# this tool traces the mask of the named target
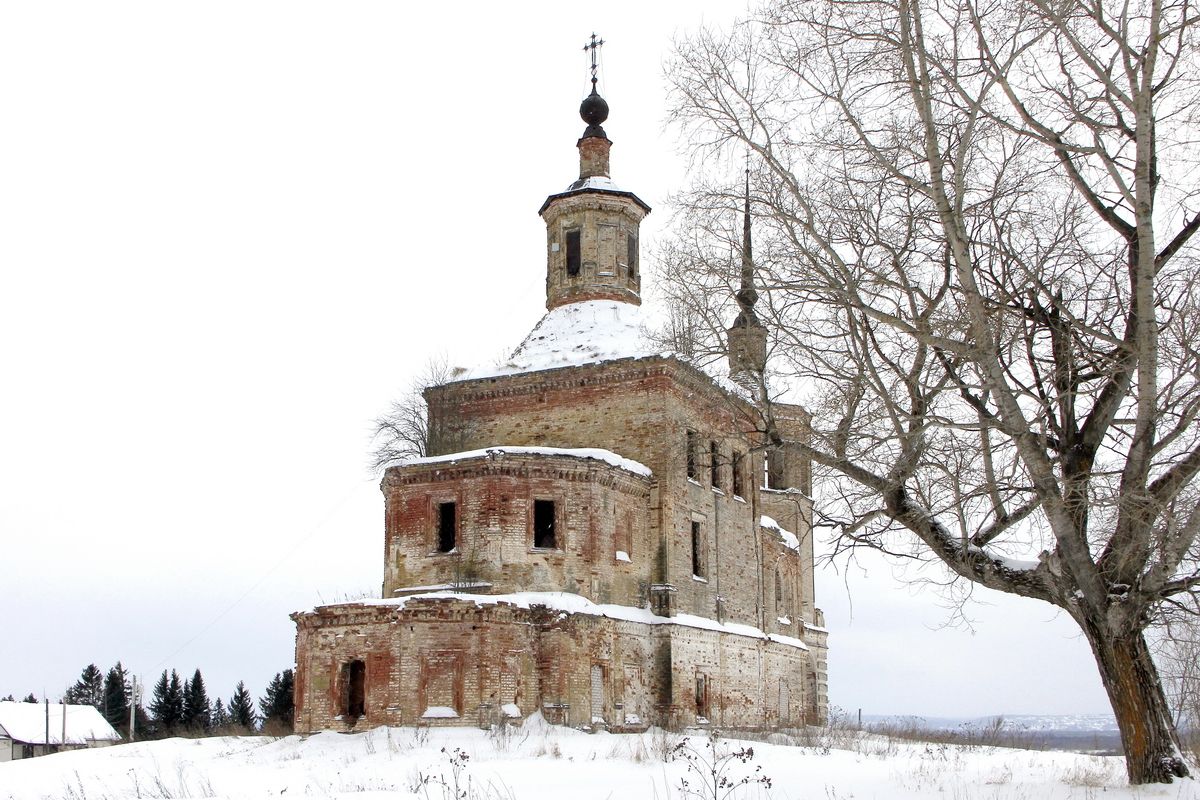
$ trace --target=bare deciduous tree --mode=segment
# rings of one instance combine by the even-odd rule
[[[935,558],[963,580],[1059,606],[1078,623],[1093,652],[1119,725],[1132,783],[1163,781],[1188,774],[1173,721],[1144,633],[1163,605],[1195,611],[1200,520],[1200,349],[1199,263],[1192,237],[1198,227],[1196,8],[1186,2],[1079,0],[798,0],[773,4],[724,35],[706,32],[679,43],[670,69],[674,116],[696,152],[697,187],[685,196],[677,265],[705,263],[704,250],[724,247],[694,232],[717,229],[735,205],[713,165],[746,148],[753,154],[761,315],[773,329],[773,367],[803,387],[812,417],[812,441],[797,444],[823,471],[822,508],[838,525],[841,543]],[[729,296],[719,275],[682,268],[672,274],[676,295],[719,312]],[[763,425],[772,439],[769,402]]]
[[[1165,622],[1158,631],[1156,657],[1175,724],[1195,757],[1200,758],[1200,622],[1194,617],[1187,618],[1176,616]]]
[[[430,439],[428,408],[423,393],[429,387],[445,383],[453,378],[455,373],[445,356],[436,356],[429,359],[401,398],[393,401],[388,412],[374,420],[372,439],[374,446],[372,453],[370,468],[376,472],[404,459],[427,456]]]

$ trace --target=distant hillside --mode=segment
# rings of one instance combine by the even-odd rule
[[[1003,719],[1005,730],[1039,732],[1116,732],[1117,728],[1114,717],[1110,714],[1042,715],[1016,714],[1001,714],[983,717],[924,717],[909,715],[869,715],[863,714],[863,724],[906,722],[937,730],[950,730],[955,729],[978,730],[990,727],[998,716]]]
[[[938,731],[960,731],[966,733],[976,733],[993,728],[998,717],[1002,719],[1002,731],[1033,748],[1103,754],[1121,753],[1119,733],[1113,716],[1108,714],[1045,715],[1013,714],[984,717],[927,717],[892,715],[863,715],[864,726],[912,725]]]

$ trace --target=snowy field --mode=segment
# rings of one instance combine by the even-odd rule
[[[0,765],[0,800],[125,800],[129,798],[421,798],[425,800],[563,800],[714,797],[702,789],[702,778],[710,776],[708,742],[703,733],[688,737],[686,745],[697,747],[693,759],[664,759],[664,752],[678,748],[683,736],[654,731],[641,735],[592,734],[549,726],[536,719],[504,736],[471,729],[380,728],[355,735],[327,733],[302,738],[230,737],[166,740],[67,753]],[[1112,757],[911,742],[848,732],[824,732],[810,737],[804,746],[783,743],[787,737],[774,736],[778,744],[724,740],[717,743],[718,753],[753,747],[752,760],[717,759],[731,779],[769,777],[770,787],[759,781],[737,786],[720,798],[777,798],[781,800],[906,800],[917,797],[944,800],[1123,800],[1127,798],[1200,798],[1200,783],[1193,781],[1135,789],[1125,787],[1123,761]]]

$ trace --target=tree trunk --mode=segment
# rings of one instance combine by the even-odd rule
[[[1131,784],[1170,783],[1175,777],[1188,777],[1188,768],[1182,756],[1178,738],[1158,674],[1143,635],[1140,631],[1125,637],[1114,638],[1098,633],[1099,626],[1084,625],[1085,630],[1097,662],[1104,687],[1110,699],[1119,729]]]

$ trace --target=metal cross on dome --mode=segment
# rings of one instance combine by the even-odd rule
[[[597,53],[599,49],[605,42],[601,39],[597,40],[597,36],[594,32],[590,38],[590,42],[583,47],[584,52],[590,51],[591,63],[591,81],[594,90],[597,80]]]

